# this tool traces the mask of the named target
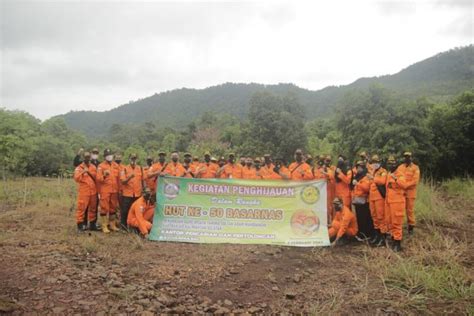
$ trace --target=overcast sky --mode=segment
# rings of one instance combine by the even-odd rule
[[[451,48],[467,45],[473,42],[473,7],[470,0],[422,1],[308,1],[209,2],[75,1],[32,1],[28,2],[0,0],[0,32],[1,90],[0,107],[25,110],[42,119],[73,110],[107,110],[136,99],[164,91],[183,87],[202,88],[226,82],[293,83],[301,87],[316,90],[331,85],[349,84],[357,78],[395,73],[411,64]]]

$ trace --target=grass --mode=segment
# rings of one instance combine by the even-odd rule
[[[461,178],[455,178],[446,181],[442,183],[441,188],[448,196],[461,198],[468,201],[474,201],[474,181],[470,178],[463,179]]]

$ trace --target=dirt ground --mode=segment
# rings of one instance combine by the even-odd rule
[[[217,245],[151,242],[143,240],[137,236],[119,232],[106,235],[99,232],[79,234],[75,231],[74,214],[62,200],[49,200],[10,210],[0,212],[0,314],[36,314],[151,315],[161,313],[186,314],[266,314],[273,313],[296,314],[357,314],[368,315],[441,314],[465,314],[473,311],[471,297],[448,299],[422,291],[404,290],[390,285],[379,265],[394,265],[415,255],[424,238],[431,234],[432,225],[420,224],[414,236],[404,242],[404,251],[399,256],[384,248],[371,248],[364,244],[352,244],[334,248],[301,248],[246,245]],[[468,212],[458,226],[439,227],[447,235],[455,235],[455,240],[466,245],[466,250],[460,258],[463,268],[472,275],[472,240],[473,214]],[[467,289],[472,292],[472,280],[467,280]]]

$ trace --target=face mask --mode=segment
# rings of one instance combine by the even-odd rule
[[[249,162],[245,164],[249,167],[253,165],[251,164],[253,163]]]
[[[236,158],[229,158],[229,160],[228,160],[231,164],[234,163],[235,159]]]
[[[313,160],[312,159],[308,159],[307,161],[306,159],[306,163],[311,164],[312,164]]]
[[[322,165],[323,167],[324,163],[323,161],[319,161],[318,163],[321,167]]]
[[[210,161],[210,157],[207,156],[204,158],[205,162],[209,163]]]
[[[108,155],[105,157],[106,161],[111,162],[113,161],[113,155]]]
[[[90,162],[90,157],[86,157],[88,158],[84,158],[84,163],[89,164]]]
[[[151,166],[153,161],[150,159],[147,160],[147,165],[150,166]]]
[[[173,157],[172,160],[172,161],[176,163],[178,160],[178,158],[177,157]]]
[[[133,159],[130,161],[131,165],[135,165],[136,163],[136,159]]]
[[[362,167],[358,167],[357,169],[357,173],[360,174],[362,174],[364,170]]]
[[[159,160],[159,161],[162,165],[165,161],[165,158],[164,157],[160,157]]]
[[[330,166],[331,162],[330,161],[326,161],[324,163],[326,166]]]
[[[265,158],[265,164],[270,165],[271,161],[270,158]]]
[[[338,211],[342,210],[342,205],[339,204],[335,204],[334,207],[336,211]]]
[[[379,169],[380,167],[380,163],[376,163],[372,164],[373,169]]]
[[[98,154],[92,154],[91,157],[92,160],[97,160],[98,158]]]
[[[115,160],[116,163],[119,164],[121,163],[121,160]]]
[[[151,195],[152,194],[147,193],[144,195],[144,199],[147,201],[150,201]]]
[[[295,159],[297,162],[301,162],[302,160],[302,156],[301,155],[297,155],[295,158]]]
[[[219,162],[219,166],[222,167],[226,164],[223,162]]]
[[[256,169],[260,169],[260,163],[255,163],[255,167]]]
[[[388,164],[387,166],[390,171],[393,172],[396,170],[396,165],[394,164]]]
[[[190,163],[191,161],[192,160],[187,158],[185,159],[184,160],[185,163]]]
[[[404,160],[405,164],[410,164],[412,160],[410,159],[412,158],[405,158]]]

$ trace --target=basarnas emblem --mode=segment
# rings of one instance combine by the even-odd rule
[[[164,187],[164,195],[169,199],[173,199],[177,197],[179,192],[179,185],[175,183],[171,182],[165,182]]]

